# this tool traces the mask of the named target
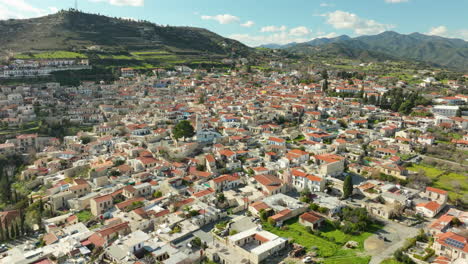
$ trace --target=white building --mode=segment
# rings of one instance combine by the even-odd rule
[[[455,117],[459,108],[459,106],[449,106],[441,105],[437,105],[433,107],[432,112],[435,114],[450,117]]]

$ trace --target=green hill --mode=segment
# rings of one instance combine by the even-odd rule
[[[135,21],[127,19],[115,18],[69,10],[42,17],[22,20],[14,19],[0,21],[0,55],[18,58],[42,58],[87,57],[100,64],[111,65],[150,67],[168,64],[187,63],[219,62],[220,58],[247,56],[254,51],[240,42],[222,37],[205,29],[190,27],[163,26],[145,21]]]
[[[376,60],[390,59],[411,60],[429,63],[433,65],[461,69],[468,69],[468,42],[458,39],[452,39],[434,36],[429,36],[417,33],[407,35],[389,31],[376,35],[351,38],[346,36],[330,39],[320,39],[287,47],[286,50],[296,54],[319,55],[342,56],[346,58]]]

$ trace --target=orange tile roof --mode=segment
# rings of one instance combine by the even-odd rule
[[[426,187],[426,191],[431,192],[433,192],[444,195],[447,195],[447,191],[440,189],[432,187]]]

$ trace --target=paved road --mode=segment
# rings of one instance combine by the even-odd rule
[[[369,264],[380,264],[384,260],[392,257],[395,251],[403,246],[407,238],[413,237],[417,235],[419,230],[417,227],[410,227],[397,223],[390,221],[385,221],[386,224],[384,228],[376,234],[372,235],[377,238],[379,234],[384,237],[390,240],[390,242],[385,242],[385,247],[374,254]]]

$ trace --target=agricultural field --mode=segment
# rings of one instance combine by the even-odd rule
[[[346,234],[339,230],[327,226],[321,233],[323,237],[307,232],[306,228],[297,221],[297,219],[292,219],[286,222],[288,229],[286,230],[274,227],[268,224],[264,224],[264,229],[277,235],[285,238],[292,239],[297,243],[305,247],[307,251],[316,251],[318,256],[324,259],[323,264],[343,264],[348,263],[367,264],[370,260],[370,256],[365,255],[364,246],[363,248],[364,242],[373,233],[367,232],[357,236]],[[351,240],[360,243],[357,249],[350,249],[344,248],[344,244]],[[375,230],[381,227],[375,226]]]
[[[86,55],[74,52],[64,51],[51,51],[53,52],[32,53],[26,53],[14,56],[16,57],[14,58],[21,59],[68,59],[83,58],[87,58],[87,56]]]

